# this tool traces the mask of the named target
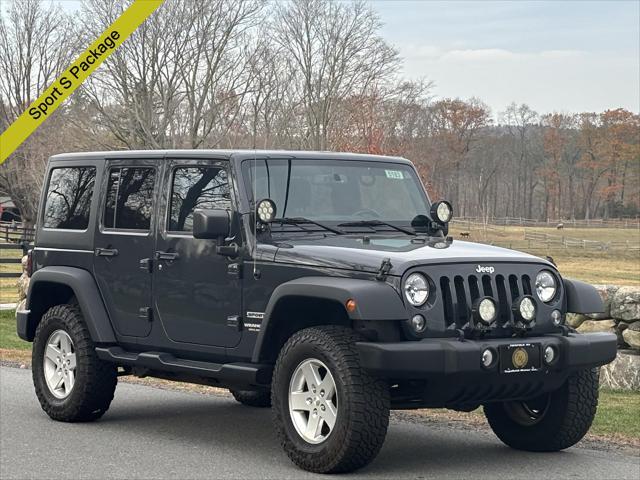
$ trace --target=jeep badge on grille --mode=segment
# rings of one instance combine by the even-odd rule
[[[478,265],[475,271],[478,273],[487,273],[492,274],[495,272],[495,268],[492,266],[486,266]]]

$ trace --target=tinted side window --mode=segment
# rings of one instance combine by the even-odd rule
[[[95,167],[73,167],[69,168],[57,168],[52,170],[47,191],[44,213],[43,226],[48,228],[79,230],[84,230],[88,228],[91,201],[95,183],[96,171]]]
[[[107,191],[107,195],[103,222],[104,228],[111,228],[137,230],[149,230],[153,208],[153,196],[155,177],[155,168],[130,168],[115,168],[110,170]]]
[[[168,231],[182,231],[191,232],[193,228],[193,213],[195,209],[230,209],[231,205],[227,173],[222,167],[190,167],[186,168],[177,168],[174,172],[170,207]]]

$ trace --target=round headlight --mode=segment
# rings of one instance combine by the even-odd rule
[[[546,303],[550,302],[554,297],[556,293],[557,288],[555,276],[550,272],[546,270],[542,270],[536,277],[535,286],[537,297],[542,301]]]
[[[404,294],[409,303],[414,306],[422,306],[426,301],[429,294],[429,287],[428,282],[425,276],[419,273],[413,273],[407,277],[404,286]]]
[[[450,203],[446,201],[440,201],[435,203],[431,207],[431,213],[432,219],[442,224],[446,224],[451,220],[453,213],[452,207]]]
[[[257,216],[260,222],[265,223],[269,223],[273,221],[275,217],[276,213],[276,206],[274,202],[270,199],[264,199],[258,202],[256,210]]]

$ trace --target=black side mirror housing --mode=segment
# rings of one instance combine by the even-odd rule
[[[230,218],[228,210],[210,209],[198,209],[194,211],[193,222],[193,237],[200,239],[215,239],[217,240],[226,238],[229,234],[230,230]]]

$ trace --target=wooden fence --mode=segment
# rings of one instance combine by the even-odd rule
[[[33,242],[35,235],[35,228],[25,227],[20,224],[9,222],[0,222],[0,242],[9,243],[14,243]]]
[[[640,246],[637,242],[631,241],[616,241],[604,242],[592,240],[580,239],[557,235],[552,235],[544,233],[532,232],[525,230],[524,239],[529,242],[529,248],[559,248],[578,249],[600,251],[621,251],[635,253],[640,253]]]
[[[587,219],[583,220],[559,219],[539,220],[520,217],[507,217],[493,218],[471,217],[455,217],[454,221],[497,225],[502,226],[549,227],[556,227],[559,225],[569,228],[631,228],[640,229],[640,218],[606,219]]]
[[[21,243],[0,243],[0,265],[20,264],[22,256],[26,255],[29,249],[33,248],[33,244],[28,242]],[[21,269],[15,272],[10,272],[0,271],[0,278],[18,278],[21,274]],[[7,257],[3,254],[8,250],[21,250],[23,254],[18,257]]]

